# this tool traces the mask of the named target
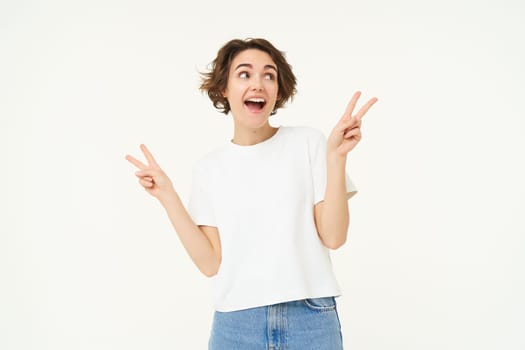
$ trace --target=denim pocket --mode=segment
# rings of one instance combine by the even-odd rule
[[[333,297],[320,297],[318,298],[308,298],[303,300],[306,306],[312,310],[317,311],[330,311],[335,310],[336,306],[335,298]]]

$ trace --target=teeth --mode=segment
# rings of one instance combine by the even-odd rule
[[[260,98],[251,98],[246,101],[261,103],[264,103],[265,101],[264,99]]]

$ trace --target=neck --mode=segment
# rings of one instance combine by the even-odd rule
[[[234,136],[231,141],[235,144],[243,146],[255,145],[256,144],[264,141],[272,137],[276,133],[278,129],[271,126],[268,123],[263,126],[258,128],[246,128],[235,124],[234,131]]]

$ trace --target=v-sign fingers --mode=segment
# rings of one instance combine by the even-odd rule
[[[135,158],[129,155],[126,155],[125,158],[127,160],[138,168],[142,170],[146,169],[147,167],[147,166]]]
[[[147,148],[144,144],[141,144],[140,147],[144,154],[150,166],[158,166],[158,165],[150,151]]]
[[[359,92],[358,90],[353,96],[351,100],[348,104],[346,109],[341,119],[341,121],[351,119],[353,111],[361,94],[360,90]]]
[[[361,107],[357,114],[356,113],[355,117],[360,120],[367,112],[371,106],[375,104],[378,100],[378,99],[374,97],[375,98],[370,99],[365,105]]]

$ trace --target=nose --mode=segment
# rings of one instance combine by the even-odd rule
[[[255,76],[252,81],[252,90],[255,91],[261,91],[264,89],[263,82],[262,78],[258,76]]]

